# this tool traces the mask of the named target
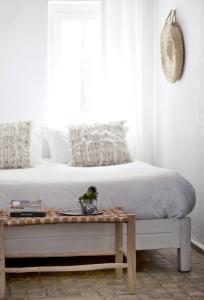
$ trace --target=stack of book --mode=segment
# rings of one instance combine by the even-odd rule
[[[42,204],[40,200],[34,201],[22,201],[12,200],[10,205],[9,210],[10,217],[45,217],[46,215],[46,211],[42,208]]]

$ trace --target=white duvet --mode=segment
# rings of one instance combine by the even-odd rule
[[[6,170],[0,170],[0,208],[6,208],[9,204],[11,200],[35,200],[40,199],[45,207],[54,207],[62,209],[79,208],[78,197],[84,193],[90,185],[96,186],[99,193],[98,200],[98,208],[122,206],[129,212],[135,213],[138,219],[169,218],[180,218],[185,216],[194,209],[195,201],[195,193],[193,188],[190,183],[178,174],[170,170],[158,168],[148,164],[137,161],[128,164],[112,166],[96,167],[87,168],[73,167],[61,164],[49,163],[44,163],[33,168],[26,169]]]

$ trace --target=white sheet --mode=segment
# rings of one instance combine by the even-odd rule
[[[79,208],[78,197],[85,192],[90,185],[95,185],[99,191],[98,202],[98,208],[109,207],[122,206],[129,212],[135,213],[138,219],[168,218],[173,217],[178,218],[186,216],[193,208],[195,204],[195,193],[193,188],[190,183],[178,174],[170,170],[158,168],[138,161],[122,165],[86,168],[72,167],[62,164],[48,163],[44,163],[33,168],[26,169],[6,170],[0,170],[0,208],[6,208],[11,200],[32,200],[41,199],[45,207],[56,207],[62,209],[75,208]]]

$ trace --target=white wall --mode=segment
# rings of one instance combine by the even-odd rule
[[[46,78],[46,51],[47,1],[45,0],[5,0],[0,2],[0,122],[11,120],[35,120],[37,124],[43,123],[45,110]]]
[[[197,204],[192,214],[192,227],[193,239],[198,242],[204,247],[204,20],[203,16],[204,10],[204,0],[156,0],[155,15],[156,58],[155,62],[156,70],[156,99],[158,107],[157,114],[157,126],[158,130],[157,151],[155,162],[161,166],[177,170],[193,184],[196,190],[197,196]],[[183,30],[186,52],[185,67],[182,79],[174,84],[168,83],[162,73],[160,65],[159,44],[160,33],[169,10],[173,8],[177,9],[177,18]]]

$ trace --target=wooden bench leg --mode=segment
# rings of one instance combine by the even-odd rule
[[[118,263],[122,263],[123,261],[123,223],[115,223],[115,252],[116,250],[115,257],[115,262]],[[123,269],[121,268],[115,270],[116,277],[117,279],[121,279],[123,275]]]
[[[2,221],[0,221],[0,300],[1,300],[5,299],[6,295],[6,283],[5,266],[5,247],[4,230],[4,225]]]
[[[128,216],[127,231],[127,261],[128,265],[127,270],[128,288],[128,292],[129,294],[133,294],[135,293],[136,281],[136,256],[135,237],[135,215],[130,215]]]

